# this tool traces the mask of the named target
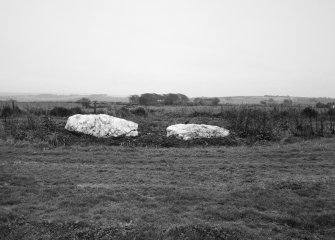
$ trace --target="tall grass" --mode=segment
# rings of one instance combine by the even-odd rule
[[[276,106],[272,107],[267,107],[252,105],[195,106],[161,107],[143,107],[126,105],[122,106],[110,104],[98,110],[97,113],[103,113],[137,122],[139,126],[140,135],[136,138],[98,139],[65,131],[64,128],[67,116],[82,112],[81,108],[74,108],[56,107],[52,109],[31,108],[18,114],[0,119],[0,138],[5,139],[9,138],[17,140],[40,141],[46,142],[52,145],[68,145],[84,141],[88,143],[102,143],[116,145],[159,146],[185,146],[214,144],[215,145],[227,145],[243,143],[253,144],[257,142],[272,141],[290,141],[295,138],[305,138],[329,136],[334,134],[335,109],[317,109],[309,107],[305,108]],[[166,138],[166,127],[172,124],[185,123],[199,123],[216,125],[230,129],[231,137],[224,139],[210,139],[190,141],[186,143],[175,139]],[[85,113],[91,113],[91,109],[85,109]]]
[[[224,108],[223,106],[218,114],[212,110],[214,109],[205,109],[202,111],[195,111],[188,116],[193,117],[204,117],[208,116],[212,118],[219,118],[226,122],[227,128],[236,133],[239,137],[248,138],[252,141],[265,140],[280,140],[285,136],[290,135],[298,137],[304,137],[325,136],[330,134],[334,134],[334,124],[333,124],[335,116],[333,109],[325,110],[319,110],[309,107],[307,107],[301,110],[297,107],[278,107],[266,108],[254,106],[243,105]]]

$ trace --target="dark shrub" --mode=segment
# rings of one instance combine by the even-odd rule
[[[2,111],[1,116],[2,117],[6,119],[7,118],[11,116],[12,115],[18,115],[22,114],[22,110],[17,106],[14,106],[13,104],[13,108],[9,107],[10,106],[5,106]]]
[[[129,110],[126,106],[125,106],[121,107],[122,108],[116,110],[115,115],[115,117],[119,117],[124,118],[130,116],[128,115],[132,115],[131,114]]]
[[[331,116],[335,116],[335,109],[333,108],[332,108],[328,110],[328,115]]]
[[[311,107],[306,107],[306,108],[302,110],[302,115],[309,118],[313,118],[317,117],[318,113],[316,110]]]
[[[191,113],[187,116],[190,117],[213,117],[211,116],[216,117],[221,117],[221,115],[220,114],[222,113],[215,114],[210,113],[212,112],[201,111],[197,112],[199,111],[195,111]]]
[[[89,108],[91,104],[91,100],[87,98],[82,98],[77,101],[77,102],[83,104],[81,105],[85,108]]]
[[[79,107],[74,107],[76,108],[71,108],[72,114],[82,114],[82,109]]]
[[[28,113],[38,116],[44,115],[47,114],[47,110],[46,110],[42,108],[29,108]]]
[[[61,107],[55,107],[50,111],[50,115],[54,116],[58,116],[63,117],[71,115],[71,111],[69,109]]]
[[[129,96],[129,102],[132,104],[139,104],[139,100],[140,96],[136,95],[133,95]]]
[[[316,110],[311,107],[307,107],[302,110],[302,115],[307,118],[309,119],[309,123],[311,131],[312,136],[314,133],[313,127],[312,124],[313,123],[312,119],[316,119],[317,122],[318,112]],[[316,126],[315,128],[317,128]]]
[[[74,114],[78,114],[82,113],[81,108],[78,107],[69,109],[61,107],[55,107],[50,111],[50,115],[55,116],[61,117],[65,117],[70,116]]]
[[[139,116],[147,116],[147,114],[146,110],[142,107],[137,107],[137,108],[130,110],[132,114]]]
[[[1,117],[3,117],[5,119],[11,116],[11,114],[12,116],[14,112],[13,109],[8,106],[5,106],[3,110],[2,111]]]

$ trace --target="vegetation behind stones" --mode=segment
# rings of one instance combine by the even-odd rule
[[[98,144],[133,146],[146,146],[179,147],[203,145],[235,145],[263,143],[270,141],[292,142],[307,138],[322,137],[328,137],[334,135],[335,110],[331,108],[321,108],[277,105],[273,106],[251,105],[190,106],[144,106],[129,104],[116,104],[100,102],[96,104],[94,108],[87,106],[83,107],[70,105],[66,107],[66,102],[63,107],[58,106],[51,108],[43,108],[33,105],[28,108],[20,108],[18,103],[5,105],[0,109],[1,117],[0,137],[6,140],[15,141],[20,140],[37,142],[42,141],[53,145]],[[107,114],[133,121],[139,124],[139,136],[135,138],[119,138],[99,139],[82,134],[69,132],[64,129],[67,117],[76,114],[92,114],[95,110],[97,114]],[[222,139],[199,139],[187,141],[166,137],[166,126],[180,123],[186,123],[207,124],[220,126],[230,130],[231,135]]]

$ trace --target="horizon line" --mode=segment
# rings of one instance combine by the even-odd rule
[[[4,92],[0,91],[0,96],[6,95],[11,96],[26,95],[33,96],[44,95],[65,96],[77,96],[98,95],[104,95],[110,97],[128,98],[129,96],[134,95],[140,95],[145,93],[160,94],[160,95],[172,93],[175,94],[178,94],[173,92],[165,93],[146,92],[139,94],[133,94],[123,95],[125,94],[119,95],[115,94],[103,93],[60,93],[40,92],[36,93],[28,92]],[[217,98],[238,97],[274,97],[303,98],[326,98],[335,99],[335,97],[323,96],[313,97],[311,96],[283,95],[266,94],[262,95],[239,95],[217,96],[189,96],[185,94],[187,97],[194,98],[199,97],[212,98],[219,97]],[[182,94],[184,93],[179,93]]]

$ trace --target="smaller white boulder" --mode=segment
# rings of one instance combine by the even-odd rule
[[[211,125],[199,124],[175,124],[177,125],[172,125],[167,128],[167,137],[172,136],[174,136],[180,139],[187,140],[195,139],[200,138],[216,138],[225,137],[229,135],[229,130],[216,126]]]
[[[127,120],[103,114],[96,115],[92,114],[86,115],[78,114],[72,116],[68,118],[65,128],[70,131],[80,132],[86,134],[92,135],[93,136],[102,138],[124,136],[138,136],[138,124]]]

